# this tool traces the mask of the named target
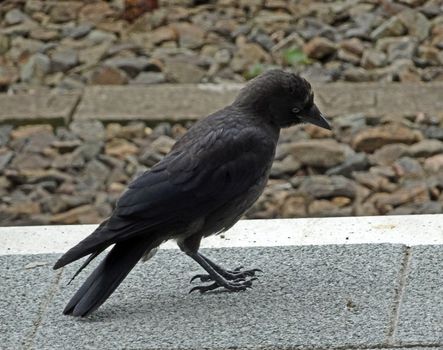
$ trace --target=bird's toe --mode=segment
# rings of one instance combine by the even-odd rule
[[[224,288],[231,292],[235,292],[244,291],[247,289],[252,288],[252,282],[259,279],[255,277],[249,279],[241,278],[234,280],[227,280],[225,279],[219,282],[215,282],[209,285],[196,286],[192,288],[189,293],[195,292],[193,291],[198,291],[203,294],[203,293],[220,288]]]
[[[256,273],[259,272],[264,272],[260,269],[256,269],[258,268],[247,270],[242,271],[242,270],[237,268],[232,271],[227,271],[227,276],[225,276],[223,277],[234,279],[244,279],[248,277],[252,277],[256,276]]]
[[[190,289],[189,293],[195,292],[193,291],[198,291],[202,294],[208,291],[216,289],[220,287],[221,286],[217,283],[215,282],[209,285],[197,286],[196,286]]]
[[[206,274],[199,274],[195,275],[191,278],[190,282],[191,284],[194,280],[198,279],[202,282],[208,282],[213,280],[211,276]]]

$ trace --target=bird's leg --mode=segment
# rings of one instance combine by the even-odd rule
[[[207,260],[207,259],[197,252],[187,252],[188,255],[194,260],[202,267],[204,268],[210,277],[210,280],[215,282],[213,284],[206,286],[197,286],[191,289],[190,292],[196,291],[197,290],[203,293],[207,291],[222,287],[230,291],[243,291],[247,289],[252,287],[252,281],[256,279],[254,277],[248,280],[228,280],[218,272],[216,270]]]
[[[242,271],[243,267],[238,267],[233,270],[226,270],[212,261],[201,253],[198,254],[217,272],[227,280],[235,281],[244,280],[248,277],[254,277],[257,272],[262,272],[262,270],[255,268],[256,269],[244,270]],[[199,274],[192,277],[191,282],[196,279],[200,279],[200,281],[205,282],[211,281],[213,280],[211,275],[203,274]]]

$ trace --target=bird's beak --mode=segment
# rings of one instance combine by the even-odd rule
[[[329,123],[323,115],[315,104],[313,104],[311,108],[306,112],[303,113],[303,115],[299,115],[299,118],[308,123],[330,130],[332,129]]]

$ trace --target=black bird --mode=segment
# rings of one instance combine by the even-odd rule
[[[271,70],[250,81],[241,91],[232,104],[195,123],[162,160],[131,183],[119,200],[111,216],[101,224],[94,232],[64,254],[54,265],[55,270],[83,257],[90,255],[75,276],[98,255],[110,246],[114,246],[68,303],[63,313],[67,315],[86,316],[98,308],[112,293],[142,257],[149,257],[161,243],[174,238],[181,250],[197,262],[208,274],[194,276],[204,282],[213,281],[209,284],[192,288],[201,292],[223,287],[230,291],[242,291],[251,286],[257,269],[248,270],[236,269],[229,272],[198,252],[201,238],[228,230],[259,197],[267,182],[281,128],[307,122],[327,129],[331,128],[314,103],[314,96],[309,83],[297,75],[279,70]]]

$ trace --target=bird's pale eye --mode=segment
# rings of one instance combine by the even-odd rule
[[[294,111],[292,112],[296,114],[300,112],[301,109],[297,107],[295,107],[291,110]]]

